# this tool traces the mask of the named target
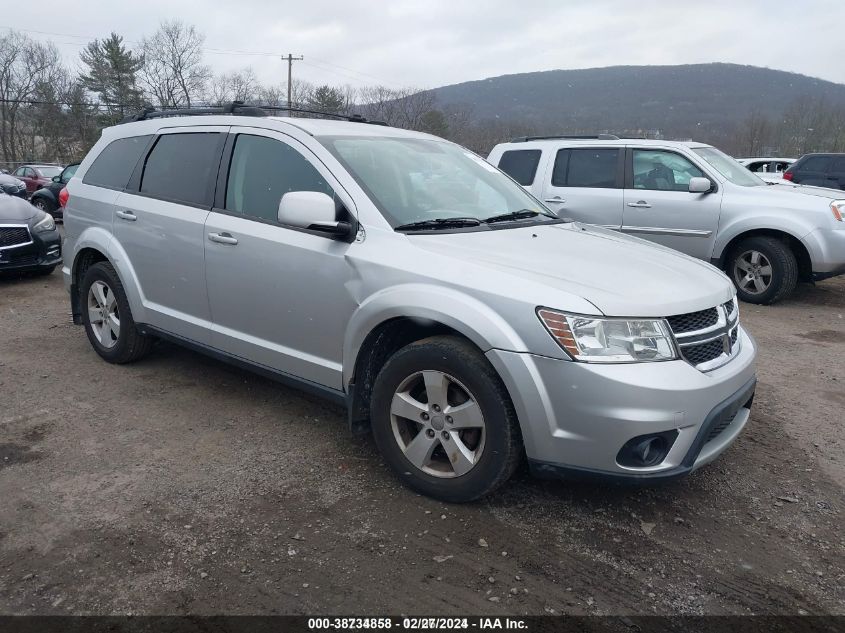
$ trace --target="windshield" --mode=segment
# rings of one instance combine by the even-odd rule
[[[484,221],[497,216],[515,214],[514,220],[532,218],[546,221],[558,218],[502,172],[471,152],[448,142],[417,138],[348,136],[344,137],[325,137],[318,139],[349,171],[394,228],[417,223],[455,219]]]
[[[728,180],[734,184],[747,187],[756,186],[766,186],[766,183],[734,159],[715,148],[711,147],[703,147],[701,148],[693,148],[693,152],[699,156]]]

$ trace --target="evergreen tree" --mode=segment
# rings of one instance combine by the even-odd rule
[[[85,89],[97,94],[101,102],[105,105],[110,119],[114,121],[141,109],[143,104],[142,92],[137,85],[137,74],[143,66],[143,56],[134,54],[123,45],[123,38],[114,32],[107,39],[91,41],[81,53],[81,59],[88,68],[88,72],[81,75],[80,80]]]

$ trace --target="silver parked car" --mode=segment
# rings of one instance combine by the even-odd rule
[[[710,262],[724,271],[734,280],[740,300],[767,305],[788,296],[799,281],[813,281],[845,273],[845,193],[836,190],[814,187],[770,186],[724,153],[703,143],[618,138],[610,134],[596,137],[528,137],[495,146],[488,158],[562,216],[642,237]]]
[[[75,322],[83,324],[94,350],[110,363],[139,360],[160,336],[346,404],[352,430],[371,428],[384,459],[400,478],[418,491],[450,502],[469,501],[491,492],[508,479],[525,455],[536,474],[577,473],[643,481],[681,476],[713,460],[731,444],[747,422],[755,387],[755,343],[742,327],[731,281],[708,264],[616,232],[561,220],[503,173],[466,149],[433,136],[364,122],[256,116],[255,109],[234,108],[234,115],[156,117],[107,128],[67,186],[65,276]]]

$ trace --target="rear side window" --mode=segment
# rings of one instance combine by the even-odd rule
[[[804,171],[826,171],[830,163],[830,157],[826,156],[810,156],[797,166],[797,170]]]
[[[84,176],[83,183],[114,189],[123,189],[127,184],[135,167],[150,139],[150,135],[118,139],[113,141],[102,150]]]
[[[619,149],[599,149],[577,148],[568,150],[562,150],[558,152],[553,170],[552,181],[553,186],[567,187],[612,188],[617,187],[617,177],[619,153]]]
[[[504,152],[499,161],[499,168],[510,176],[521,185],[526,186],[533,184],[538,165],[541,157],[541,150],[536,149],[534,150],[511,150]]]
[[[242,134],[237,137],[232,156],[227,185],[225,206],[227,210],[265,220],[277,222],[279,202],[285,193],[306,191],[324,193],[334,198],[334,192],[314,166],[292,147],[280,141],[265,137]]]
[[[839,157],[835,159],[830,171],[840,173],[845,172],[845,157]]]
[[[172,201],[205,206],[211,204],[212,193],[210,185],[216,178],[217,168],[219,164],[221,133],[176,133],[162,135],[157,142],[147,159],[140,186],[140,193]]]

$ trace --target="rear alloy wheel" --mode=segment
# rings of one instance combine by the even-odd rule
[[[131,310],[121,281],[110,262],[97,262],[85,271],[80,288],[82,304],[82,318],[88,338],[97,353],[106,361],[119,364],[131,362],[144,356],[149,352],[153,339],[140,333],[132,317]]]
[[[32,201],[32,205],[38,209],[47,213],[52,214],[56,208],[43,198],[38,198]]]
[[[786,243],[777,238],[760,236],[745,239],[734,248],[728,262],[727,271],[736,287],[738,298],[744,302],[759,304],[769,304],[777,302],[791,294],[798,282],[798,265],[794,254]]]
[[[412,343],[399,350],[385,363],[374,382],[371,400],[371,421],[374,438],[385,460],[394,472],[410,487],[422,493],[447,502],[468,502],[489,494],[508,480],[522,459],[523,451],[518,421],[507,390],[487,358],[469,341],[453,336],[436,336]]]

